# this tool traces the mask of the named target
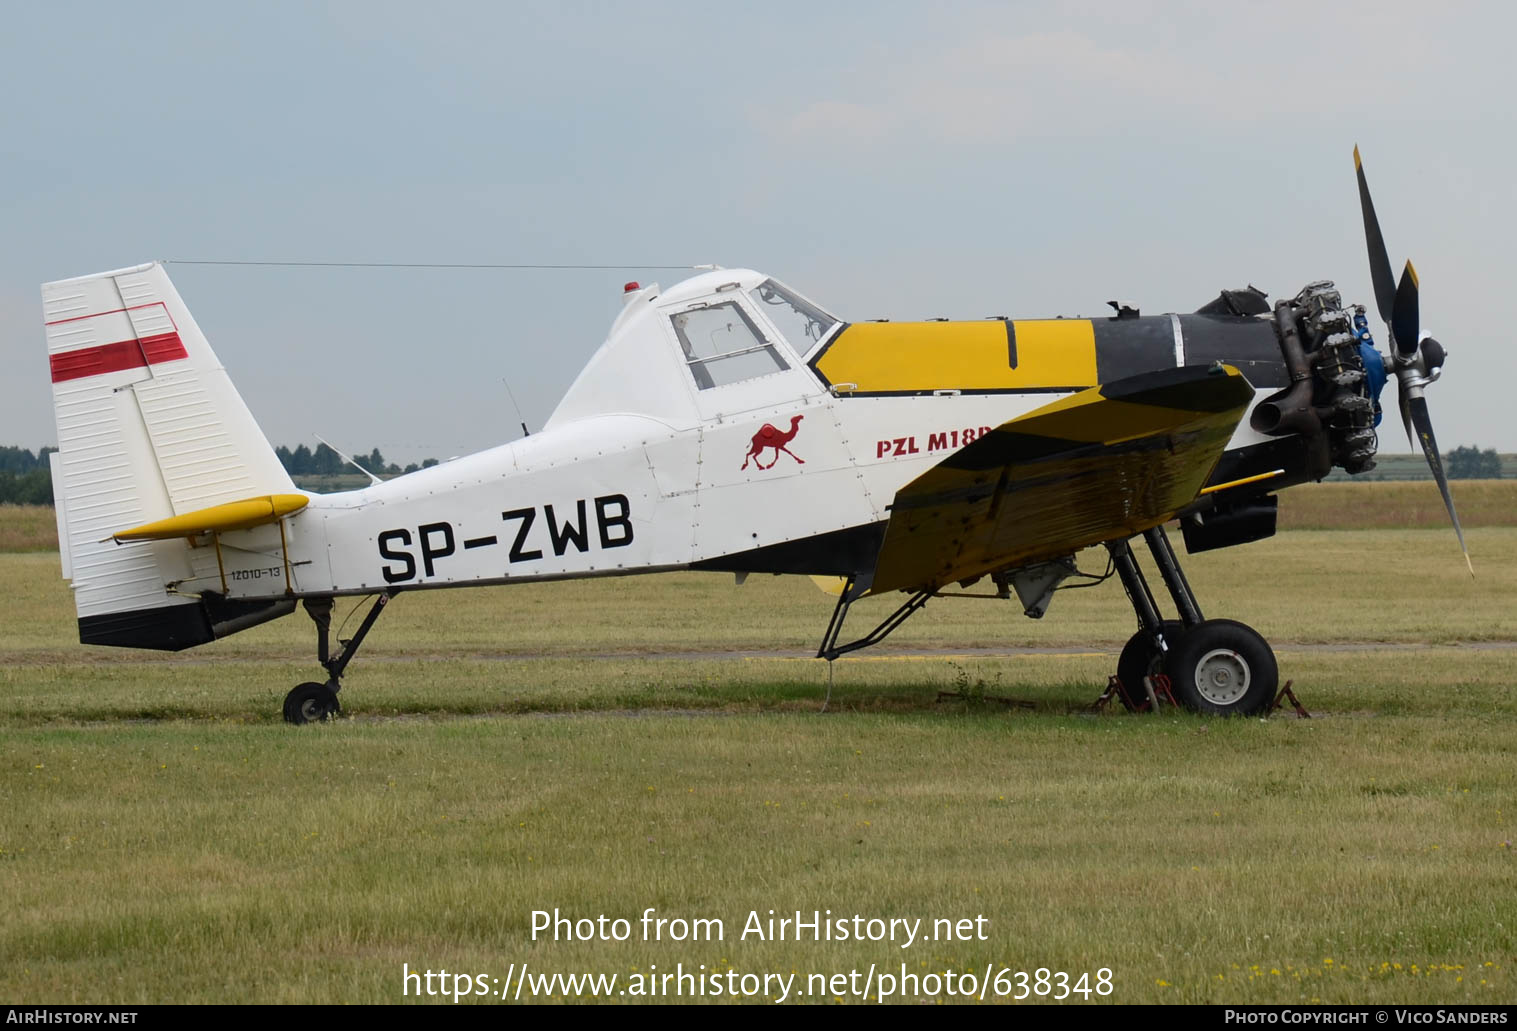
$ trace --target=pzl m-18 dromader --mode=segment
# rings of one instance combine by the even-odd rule
[[[291,690],[283,714],[295,724],[337,713],[339,680],[385,605],[402,591],[682,570],[806,574],[834,584],[839,598],[817,654],[826,659],[878,642],[924,604],[983,581],[1039,618],[1060,586],[1095,578],[1075,566],[1079,551],[1103,547],[1140,623],[1116,671],[1133,705],[1151,674],[1166,673],[1181,704],[1213,714],[1256,713],[1274,700],[1277,664],[1264,638],[1239,622],[1204,618],[1163,527],[1178,518],[1188,552],[1239,545],[1274,533],[1277,490],[1324,476],[1334,465],[1355,473],[1373,466],[1381,386],[1394,375],[1407,432],[1415,431],[1454,518],[1423,391],[1442,371],[1445,349],[1419,332],[1418,282],[1410,264],[1395,282],[1361,169],[1359,184],[1378,311],[1390,331],[1390,355],[1376,352],[1362,308],[1346,305],[1330,282],[1315,282],[1272,307],[1256,289],[1227,290],[1192,314],[1143,315],[1120,305],[1112,318],[846,323],[772,278],[751,270],[711,270],[666,290],[632,283],[610,332],[539,434],[351,492],[319,496],[296,489],[161,266],[152,264],[45,285],[43,297],[60,450],[52,458],[63,572],[73,585],[83,643],[174,650],[196,646],[303,608],[315,620],[324,679]],[[906,600],[870,632],[851,641],[841,633],[850,607],[864,597],[899,592]],[[376,596],[353,639],[329,647],[334,598]],[[1130,548],[1135,536],[1146,542],[1179,618],[1164,619]]]

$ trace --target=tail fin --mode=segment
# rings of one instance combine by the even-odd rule
[[[174,593],[172,585],[192,574],[185,541],[150,541],[120,545],[109,540],[112,534],[141,524],[256,495],[295,492],[290,479],[160,264],[155,263],[43,285],[42,291],[59,451],[52,460],[64,573],[73,582],[82,642],[178,650],[250,624],[250,604]]]

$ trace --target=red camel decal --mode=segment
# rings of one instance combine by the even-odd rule
[[[789,431],[784,433],[771,424],[765,424],[752,438],[749,450],[742,466],[742,470],[746,470],[750,459],[760,470],[772,468],[777,462],[781,451],[793,458],[798,464],[805,464],[803,460],[793,454],[786,446],[796,435],[798,424],[804,416],[797,414],[792,417]],[[759,456],[763,450],[773,448],[775,452],[774,458],[767,466],[763,464]]]

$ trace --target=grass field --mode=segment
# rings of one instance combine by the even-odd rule
[[[809,658],[832,602],[803,579],[692,575],[401,595],[352,667],[343,699],[351,718],[299,729],[278,722],[279,698],[315,670],[310,623],[295,616],[180,656],[85,649],[76,644],[71,601],[49,552],[0,556],[0,998],[18,1001],[401,1002],[401,964],[505,977],[512,963],[543,973],[645,974],[685,967],[800,975],[868,970],[1111,969],[1117,1002],[1517,1002],[1517,859],[1511,843],[1516,797],[1517,527],[1467,524],[1478,579],[1471,581],[1448,530],[1288,530],[1269,541],[1187,560],[1206,612],[1250,621],[1275,642],[1281,666],[1317,718],[1221,721],[1181,716],[1085,715],[1133,622],[1118,585],[1061,595],[1043,622],[988,602],[934,602],[884,648],[838,664],[830,707],[821,714],[826,666]],[[737,940],[748,911],[986,920],[988,940],[913,944]],[[530,912],[557,907],[572,916],[723,918],[724,942],[532,942]],[[1322,504],[1376,522],[1398,484]]]
[[[34,552],[41,551],[54,552],[59,548],[54,510],[50,507],[31,505],[0,504],[0,553]]]
[[[1444,528],[1450,525],[1438,488],[1431,482],[1326,482],[1299,486],[1280,493],[1280,528],[1285,529]],[[1453,480],[1449,488],[1463,527],[1517,526],[1517,479],[1501,480]]]

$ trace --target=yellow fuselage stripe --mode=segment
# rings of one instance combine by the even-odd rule
[[[941,390],[1002,391],[1089,387],[1097,384],[1095,336],[1092,321],[1085,319],[1021,320],[1013,323],[1016,363],[1013,368],[1007,324],[997,319],[980,322],[863,323],[848,325],[815,363],[818,370],[832,385],[852,384],[859,393],[897,393]]]

